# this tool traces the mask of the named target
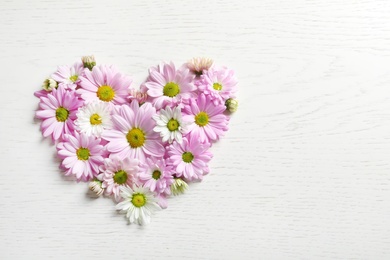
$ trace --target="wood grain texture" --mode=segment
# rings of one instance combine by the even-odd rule
[[[3,1],[0,8],[0,51],[2,92],[0,106],[0,158],[1,162],[0,203],[0,259],[264,259],[390,259],[390,90],[390,2],[386,0],[331,0],[305,1],[301,0],[199,1],[45,1]],[[113,202],[108,199],[92,199],[86,194],[87,184],[66,181],[59,172],[54,147],[41,137],[38,124],[33,118],[38,101],[31,95],[58,65],[72,63],[81,56],[94,53],[100,63],[115,64],[124,72],[132,75],[136,84],[142,82],[147,74],[147,68],[164,60],[181,63],[194,56],[208,56],[236,70],[240,83],[240,109],[231,120],[229,133],[212,148],[211,174],[201,183],[193,185],[188,193],[170,200],[168,209],[156,213],[151,224],[145,228],[126,224],[124,217],[115,212]]]

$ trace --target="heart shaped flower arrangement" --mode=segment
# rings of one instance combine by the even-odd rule
[[[130,223],[149,224],[152,213],[156,210],[167,207],[167,197],[184,193],[190,182],[199,181],[209,172],[208,163],[212,157],[210,147],[228,130],[229,116],[238,107],[235,98],[237,83],[233,70],[223,67],[215,66],[212,60],[205,58],[195,58],[178,68],[172,63],[163,63],[149,69],[149,75],[137,90],[131,87],[132,80],[112,66],[104,65],[97,65],[93,56],[88,56],[71,66],[59,66],[57,71],[43,82],[43,89],[34,93],[40,100],[36,116],[41,122],[41,130],[44,137],[51,137],[57,148],[57,154],[61,161],[60,167],[64,174],[78,181],[89,182],[89,189],[99,195],[111,197],[117,202],[116,209],[125,212]]]

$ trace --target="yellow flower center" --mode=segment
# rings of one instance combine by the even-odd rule
[[[92,114],[94,115],[91,115],[90,119],[90,123],[93,125],[98,125],[102,123],[102,121],[101,117],[97,114]]]
[[[84,161],[89,159],[90,153],[89,149],[85,148],[81,148],[83,147],[79,148],[76,152],[76,153],[78,160],[82,160]]]
[[[147,200],[144,194],[138,193],[132,195],[132,201],[131,199],[132,204],[136,207],[141,207],[145,205]]]
[[[101,86],[100,86],[97,91],[97,95],[100,100],[107,102],[109,102],[114,99],[115,93],[112,87],[105,85]]]
[[[160,178],[161,174],[161,173],[159,170],[155,170],[152,174],[153,179],[158,180]]]
[[[200,126],[202,127],[208,124],[209,120],[209,118],[208,114],[204,112],[202,112],[198,113],[195,117],[195,123]]]
[[[145,135],[143,131],[141,129],[137,128],[133,128],[127,133],[126,137],[129,144],[132,148],[142,147],[145,142]]]
[[[59,122],[63,122],[66,121],[69,116],[69,111],[66,109],[62,107],[58,107],[60,108],[57,108],[55,113],[57,121]]]
[[[78,75],[74,75],[69,78],[72,82],[76,82],[78,79]]]
[[[213,86],[214,89],[218,91],[222,90],[222,85],[219,83],[214,83]]]
[[[182,160],[187,163],[191,163],[194,158],[193,154],[190,152],[184,152],[182,155]]]
[[[113,177],[115,183],[120,184],[120,185],[125,183],[127,181],[128,177],[127,173],[125,171],[121,170],[120,170],[116,172],[115,173]]]
[[[167,124],[167,128],[171,131],[174,131],[178,129],[179,128],[179,124],[178,121],[172,118],[172,119],[169,120]]]
[[[170,82],[166,84],[163,89],[163,93],[165,96],[172,97],[176,96],[180,91],[180,90],[179,86],[176,83]]]

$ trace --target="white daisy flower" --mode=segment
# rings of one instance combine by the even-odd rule
[[[89,136],[94,135],[92,136],[100,137],[102,133],[105,129],[111,129],[113,125],[111,119],[110,111],[110,107],[108,103],[103,102],[99,101],[94,101],[78,109],[77,116],[77,120],[74,122],[79,131]]]
[[[154,115],[153,118],[156,122],[156,126],[153,130],[160,133],[160,137],[162,137],[163,142],[169,141],[171,144],[175,139],[178,143],[182,143],[182,134],[186,129],[187,123],[183,122],[182,118],[181,109],[178,107],[171,109],[168,105],[165,110],[161,109],[159,114]]]
[[[157,203],[157,200],[149,189],[142,187],[136,187],[132,189],[126,186],[120,186],[122,201],[116,205],[116,209],[126,213],[126,217],[127,217],[130,223],[136,223],[141,225],[145,225],[150,223],[151,216],[154,211],[162,209]]]

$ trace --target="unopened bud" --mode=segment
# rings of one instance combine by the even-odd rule
[[[97,196],[101,196],[104,191],[104,188],[102,188],[102,182],[98,180],[94,180],[89,183],[89,190],[93,191]]]
[[[185,181],[180,178],[175,178],[173,183],[170,188],[173,195],[176,196],[183,193],[187,190],[188,186],[188,185]]]
[[[81,59],[83,63],[84,67],[85,68],[89,68],[87,69],[92,70],[93,67],[97,65],[96,64],[95,58],[92,54],[91,56],[83,56]]]
[[[48,92],[51,92],[53,89],[58,87],[58,83],[54,80],[50,78],[49,78],[45,79],[45,80],[42,85],[42,88]]]
[[[234,112],[237,111],[238,105],[238,101],[234,99],[228,98],[230,99],[226,100],[225,105],[228,111],[229,110],[230,112]]]

